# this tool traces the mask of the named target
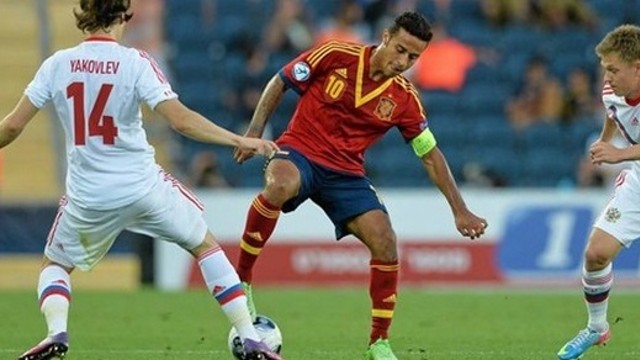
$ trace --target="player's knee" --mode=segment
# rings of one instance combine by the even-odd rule
[[[195,257],[196,259],[201,255],[219,246],[216,242],[213,236],[210,232],[207,232],[202,242],[197,246],[191,249],[184,248]]]
[[[602,252],[595,248],[588,248],[585,252],[585,266],[588,271],[597,271],[605,268],[611,261],[611,259],[609,255]]]
[[[67,272],[69,274],[71,274],[75,268],[76,267],[70,266],[66,266],[60,263],[50,259],[44,255],[43,260],[41,265],[41,269],[43,269],[50,266],[56,266],[61,268]]]
[[[386,262],[388,263],[395,262],[398,260],[397,250],[394,246],[394,248],[389,247],[385,247],[377,250],[371,249],[371,258],[375,260]]]
[[[274,205],[281,206],[285,202],[294,196],[298,190],[298,185],[296,181],[291,179],[281,178],[279,179],[267,179],[266,185],[263,194],[270,203]]]
[[[378,260],[388,262],[393,262],[398,260],[397,242],[395,235],[392,231],[384,231],[379,233],[374,237],[374,241],[370,241],[370,249],[372,254],[372,258]]]

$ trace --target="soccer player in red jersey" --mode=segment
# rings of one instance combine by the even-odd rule
[[[396,360],[388,341],[388,332],[396,303],[399,264],[396,237],[388,215],[363,167],[364,151],[393,127],[397,127],[421,161],[429,176],[447,200],[455,219],[455,226],[462,235],[473,239],[481,237],[488,223],[470,211],[462,198],[443,155],[436,145],[436,139],[430,130],[416,88],[401,74],[412,66],[427,47],[432,36],[430,24],[419,13],[407,12],[395,18],[393,26],[384,31],[380,45],[370,46],[331,41],[304,52],[284,67],[268,83],[258,104],[246,136],[261,137],[268,117],[275,109],[287,89],[292,89],[300,95],[296,110],[287,129],[276,142],[282,149],[268,162],[265,172],[265,188],[254,200],[248,212],[246,224],[240,245],[241,249],[237,270],[245,287],[250,307],[255,312],[250,295],[253,265],[273,231],[280,213],[292,211],[309,198],[323,209],[335,226],[337,239],[352,233],[371,251],[369,289],[372,305],[372,321],[369,346],[366,354],[370,360]],[[237,149],[233,157],[241,163],[253,155]]]

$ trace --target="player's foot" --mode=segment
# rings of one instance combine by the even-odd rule
[[[270,349],[264,342],[260,342],[249,339],[246,339],[244,343],[245,360],[283,360],[283,358],[278,354]]]
[[[377,341],[370,345],[366,353],[366,359],[369,360],[397,360],[397,359],[392,350],[388,339],[378,339]]]
[[[257,315],[255,306],[252,295],[252,285],[246,282],[242,282],[243,289],[247,300],[247,304],[249,312],[251,316],[252,322],[255,322],[256,320]]]
[[[66,332],[62,332],[48,337],[19,357],[18,360],[38,360],[59,359],[63,359],[68,350],[68,337]]]
[[[595,345],[606,345],[611,336],[610,330],[608,328],[603,334],[589,328],[585,328],[579,332],[576,336],[565,344],[560,350],[557,355],[559,360],[575,360],[581,358],[584,353],[591,347]]]

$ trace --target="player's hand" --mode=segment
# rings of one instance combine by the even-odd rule
[[[601,141],[597,141],[591,145],[589,151],[592,163],[598,165],[604,163],[611,164],[615,164],[620,162],[624,160],[624,157],[622,156],[623,150],[615,147],[611,144],[606,142]]]
[[[279,150],[279,147],[272,141],[255,138],[242,137],[240,143],[234,152],[234,159],[239,163],[243,162],[257,154],[262,156],[269,157]]]
[[[477,216],[469,211],[464,212],[456,216],[455,221],[456,227],[460,234],[473,240],[479,238],[484,234],[485,230],[488,226],[488,224],[486,220]]]

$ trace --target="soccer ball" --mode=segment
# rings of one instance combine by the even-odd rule
[[[281,332],[277,324],[271,319],[263,315],[257,315],[253,325],[261,340],[268,345],[271,350],[277,353],[281,352],[283,340]],[[245,360],[245,355],[242,342],[234,326],[230,330],[228,337],[228,347],[235,360]]]

